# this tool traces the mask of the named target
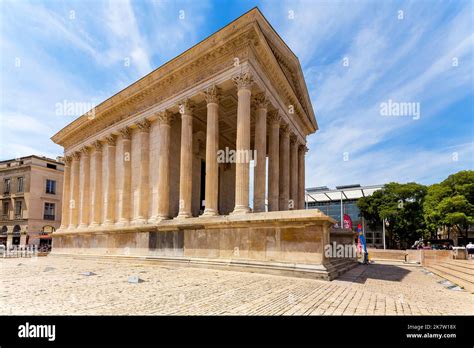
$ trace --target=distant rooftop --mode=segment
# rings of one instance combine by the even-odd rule
[[[60,164],[64,164],[61,156],[59,156],[55,159],[52,159],[44,156],[32,155],[28,155],[30,156],[26,156],[12,159],[4,160],[0,160],[0,164],[4,164],[10,162],[18,162],[33,158],[35,158],[46,161]]]
[[[359,184],[354,184],[350,185],[344,185],[338,186],[334,189],[330,189],[326,186],[306,188],[306,201],[310,203],[313,202],[323,202],[340,201],[342,196],[342,200],[358,199],[364,197],[372,195],[376,191],[381,189],[384,185],[376,185],[362,186]]]

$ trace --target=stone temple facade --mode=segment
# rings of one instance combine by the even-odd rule
[[[278,35],[258,9],[254,8],[203,41],[100,104],[91,112],[80,117],[54,135],[51,140],[64,147],[65,160],[64,193],[61,228],[53,235],[53,252],[62,253],[146,257],[205,265],[248,267],[278,271],[298,271],[327,275],[322,247],[329,242],[329,228],[335,221],[316,210],[304,210],[306,137],[317,130],[317,124],[298,59]],[[249,184],[252,167],[253,171],[253,190]]]

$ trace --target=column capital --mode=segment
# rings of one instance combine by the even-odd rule
[[[289,125],[284,121],[282,121],[281,124],[280,128],[281,128],[283,136],[288,137],[290,136],[291,131]]]
[[[92,145],[94,148],[96,152],[98,152],[102,150],[102,144],[99,140],[95,140],[97,141],[94,141]]]
[[[105,139],[108,145],[111,146],[115,146],[116,144],[116,136],[114,135],[110,135],[105,138]]]
[[[165,110],[157,113],[157,120],[158,124],[164,124],[170,126],[174,119],[175,118],[173,113],[167,110]]]
[[[79,151],[77,151],[72,154],[73,160],[77,160],[76,161],[80,160],[81,156],[81,152]]]
[[[72,156],[68,155],[69,156],[64,156],[64,162],[66,166],[69,166],[71,164],[72,160]]]
[[[253,99],[253,101],[257,109],[267,109],[269,102],[267,94],[264,92],[257,94]]]
[[[213,103],[218,104],[221,95],[220,94],[219,88],[214,84],[209,87],[203,92],[206,100],[207,104],[209,104]]]
[[[182,115],[192,115],[194,110],[195,105],[194,104],[189,98],[186,98],[181,101],[180,101],[178,106],[179,112]]]
[[[123,139],[130,140],[131,138],[131,132],[129,127],[125,127],[119,130],[119,131]]]
[[[243,72],[245,73],[240,73],[233,77],[232,80],[236,86],[238,90],[245,89],[250,89],[254,82],[252,75],[248,72]]]
[[[81,151],[81,155],[85,156],[89,156],[90,152],[90,148],[88,146],[84,146],[79,150]]]
[[[274,125],[279,126],[282,119],[280,115],[279,110],[273,110],[269,112],[268,113],[268,118],[270,125]]]
[[[305,153],[308,152],[309,149],[308,148],[306,145],[307,144],[300,144],[299,147],[299,151],[301,151]]]
[[[294,145],[298,146],[298,142],[297,137],[294,133],[291,133],[290,136],[290,144],[294,146],[296,146]]]
[[[150,122],[146,119],[145,119],[138,121],[136,124],[140,132],[149,132],[150,128]]]

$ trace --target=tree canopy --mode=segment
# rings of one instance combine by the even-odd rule
[[[426,186],[414,183],[401,184],[393,182],[387,184],[380,190],[374,192],[372,196],[364,197],[359,200],[358,204],[361,214],[373,229],[381,225],[382,221],[386,221],[386,228],[389,248],[398,247],[407,247],[422,235],[424,231],[423,206],[423,200],[427,190]]]
[[[463,237],[463,231],[467,231],[470,225],[474,224],[474,171],[465,170],[451,175],[441,183],[432,185],[428,189],[423,208],[424,208],[425,220],[428,231],[433,235],[439,227],[455,228]]]
[[[380,190],[376,191],[370,196],[361,198],[358,202],[361,216],[366,220],[370,227],[374,229],[385,221],[389,247],[409,247],[413,242],[421,237],[436,237],[438,229],[443,227],[454,228],[463,236],[468,236],[466,232],[470,225],[474,224],[474,171],[465,170],[451,175],[443,181],[427,187],[413,182],[404,184],[392,182],[387,184]]]

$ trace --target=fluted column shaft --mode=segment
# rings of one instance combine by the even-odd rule
[[[130,222],[131,200],[131,134],[130,129],[126,127],[120,130],[122,138],[122,157],[121,161],[122,169],[120,181],[121,187],[121,199],[120,214],[118,223],[121,225],[126,225]]]
[[[92,210],[91,219],[91,227],[95,227],[101,224],[102,213],[102,144],[100,141],[96,141],[93,145],[94,145],[94,151],[92,155],[91,170],[91,212]]]
[[[89,218],[90,196],[90,163],[89,148],[83,148],[82,151],[80,163],[80,203],[81,207],[80,212],[80,221],[79,228],[86,228],[89,224]]]
[[[189,100],[185,100],[179,107],[181,116],[181,138],[180,161],[180,184],[179,209],[178,218],[187,218],[192,217],[192,210],[191,206],[192,202],[192,178],[193,156],[192,145],[193,147],[193,118],[192,113],[193,109]]]
[[[255,103],[256,105],[255,136],[256,166],[254,170],[254,187],[253,206],[255,212],[265,212],[266,173],[266,161],[267,117],[267,108],[268,102],[265,94],[261,94],[256,97]]]
[[[70,211],[69,202],[71,194],[70,190],[71,168],[71,158],[66,156],[65,161],[64,171],[63,186],[63,195],[62,206],[61,223],[60,230],[66,229],[69,224],[69,213]]]
[[[249,202],[249,173],[250,151],[250,123],[251,101],[251,86],[253,82],[251,75],[248,72],[237,76],[233,79],[238,89],[237,124],[236,151],[237,151],[236,160],[235,197],[235,205],[233,213],[236,214],[248,213],[250,211]]]
[[[268,209],[270,211],[279,211],[279,151],[280,146],[279,142],[280,138],[279,134],[280,132],[280,117],[277,109],[269,114],[269,124],[270,128],[269,131],[269,168],[268,172],[269,178]]]
[[[300,145],[298,151],[298,158],[299,156],[298,163],[298,208],[301,209],[305,209],[305,154],[307,150],[306,146],[302,145]]]
[[[158,192],[158,214],[157,219],[168,219],[170,213],[169,194],[170,196],[169,177],[170,172],[169,168],[170,146],[170,136],[171,130],[172,114],[166,111],[159,114],[157,122],[159,122],[159,137],[160,141],[159,148]]]
[[[135,218],[134,222],[138,224],[146,222],[148,216],[149,188],[149,158],[150,154],[149,147],[149,136],[150,124],[148,120],[144,120],[137,123],[138,130],[137,139],[139,144],[140,152],[139,172],[138,189],[138,198],[137,203],[138,207],[137,212],[138,216]]]
[[[290,140],[290,196],[289,196],[291,204],[289,209],[298,209],[298,169],[298,144],[296,138],[292,137]]]
[[[289,138],[289,132],[288,125],[282,126],[282,131],[280,137],[280,165],[279,174],[280,178],[279,189],[279,210],[281,211],[289,209],[288,203],[289,199],[289,188],[290,184],[289,175],[290,171],[289,158],[290,147]]]
[[[115,223],[115,181],[115,167],[116,145],[116,141],[114,136],[107,137],[106,156],[106,166],[102,168],[105,172],[104,193],[104,224],[109,225]]]
[[[219,132],[218,121],[219,95],[216,86],[209,87],[205,93],[207,105],[207,118],[206,141],[206,163],[205,196],[205,207],[204,216],[213,216],[218,215],[218,184],[219,176],[218,171],[217,152],[219,148]]]
[[[69,204],[70,211],[69,216],[70,220],[68,229],[76,228],[78,224],[78,212],[80,207],[79,196],[79,179],[80,153],[74,153],[71,166],[71,170],[70,187],[71,185]]]

